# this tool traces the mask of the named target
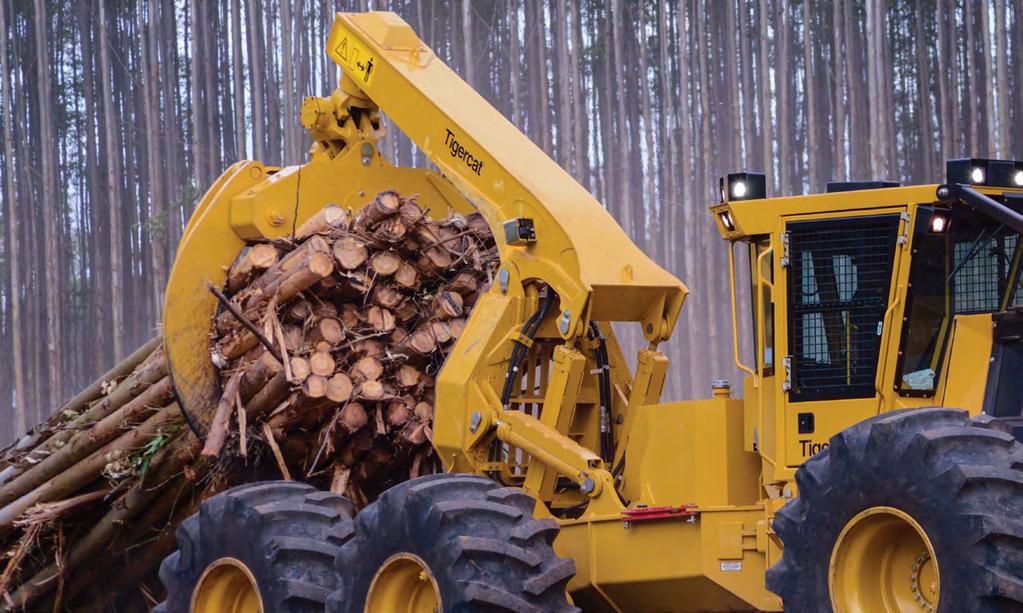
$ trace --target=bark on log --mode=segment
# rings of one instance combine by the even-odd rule
[[[384,220],[398,213],[401,205],[401,200],[398,194],[392,191],[379,193],[373,200],[360,210],[356,217],[355,223],[371,229]]]
[[[230,268],[227,280],[227,288],[230,293],[235,293],[247,286],[255,275],[271,267],[279,260],[280,254],[276,247],[267,243],[260,243],[245,248],[237,260]]]
[[[230,376],[219,401],[208,431],[205,443],[201,454],[208,457],[218,457],[227,438],[231,416],[236,404],[236,398],[244,371],[238,371]]]
[[[34,504],[63,498],[73,493],[96,478],[105,465],[123,458],[132,450],[139,447],[154,436],[161,427],[180,417],[179,407],[174,403],[160,410],[140,425],[125,433],[65,471],[55,476],[19,498],[0,509],[0,530],[6,531],[23,512]]]
[[[296,231],[294,236],[295,240],[302,240],[313,234],[322,233],[327,233],[342,227],[348,219],[347,212],[342,207],[335,205],[328,205],[304,222]]]
[[[164,378],[84,432],[6,485],[0,492],[0,505],[5,505],[29,492],[70,467],[110,441],[122,431],[125,425],[133,423],[138,417],[155,408],[162,407],[173,399],[173,390],[169,378]]]
[[[28,453],[27,457],[39,461],[61,448],[74,438],[89,434],[85,428],[107,417],[141,394],[153,384],[165,378],[167,374],[166,364],[161,352],[152,354],[137,370],[130,375],[108,396],[71,421],[63,431],[56,433],[37,447]],[[0,505],[5,505],[30,490],[22,488],[25,483],[33,483],[32,478],[25,481],[15,479],[0,489]]]

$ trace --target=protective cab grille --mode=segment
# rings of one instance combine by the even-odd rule
[[[874,384],[878,360],[884,314],[887,309],[899,220],[898,214],[819,221],[793,222],[788,225],[790,264],[788,289],[790,310],[789,338],[791,353],[791,401],[870,397],[875,394]]]

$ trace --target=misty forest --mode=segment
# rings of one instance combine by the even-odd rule
[[[673,361],[666,398],[709,397],[712,378],[739,378],[732,361],[727,250],[705,208],[714,202],[717,176],[743,169],[766,171],[770,196],[822,191],[829,180],[882,179],[924,183],[942,182],[945,159],[955,157],[1023,158],[1023,0],[753,0],[725,1],[609,0],[346,1],[306,0],[1,0],[0,5],[0,185],[0,390],[0,442],[8,442],[48,416],[65,399],[157,333],[163,290],[185,223],[207,187],[236,159],[257,159],[272,165],[302,164],[309,144],[297,114],[304,96],[327,94],[337,86],[338,69],[322,52],[334,11],[382,9],[397,11],[454,70],[602,201],[636,243],[691,288],[676,336],[664,349]],[[399,166],[429,163],[396,129],[383,142],[384,153]],[[749,317],[743,317],[739,335],[749,335]]]

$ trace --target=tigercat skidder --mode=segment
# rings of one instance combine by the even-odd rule
[[[338,89],[328,97],[306,99],[300,116],[314,142],[308,163],[285,169],[238,161],[207,192],[186,229],[167,289],[163,338],[179,403],[191,414],[208,419],[221,390],[210,356],[210,322],[219,307],[206,282],[220,283],[247,240],[281,238],[330,203],[357,210],[383,189],[420,194],[420,202],[436,211],[482,212],[497,238],[501,262],[490,290],[479,301],[437,379],[433,441],[445,471],[396,485],[359,513],[342,497],[291,481],[245,485],[212,498],[177,532],[180,546],[162,565],[167,611],[470,612],[830,610],[854,612],[998,611],[1023,608],[1023,451],[1013,432],[1023,426],[1023,292],[1020,288],[1023,218],[1023,163],[973,159],[949,161],[945,184],[900,187],[892,184],[831,184],[830,193],[767,199],[763,174],[728,175],[711,213],[730,250],[733,322],[751,316],[756,360],[740,360],[739,339],[732,339],[737,365],[746,372],[739,399],[720,381],[709,401],[663,402],[660,391],[671,370],[658,345],[670,339],[687,294],[685,285],[639,250],[593,197],[449,69],[396,14],[338,14],[325,50],[344,72]],[[378,152],[384,112],[441,171],[393,167]],[[614,322],[638,325],[646,341],[630,368],[611,327]],[[750,285],[752,313],[735,305],[738,284]]]

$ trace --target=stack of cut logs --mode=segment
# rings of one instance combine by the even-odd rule
[[[220,370],[222,392],[212,416],[183,416],[173,392],[159,338],[152,340],[54,413],[52,417],[4,452],[0,469],[0,610],[143,605],[159,593],[154,570],[174,546],[173,530],[204,499],[231,486],[257,479],[297,479],[343,494],[362,507],[392,484],[436,470],[431,444],[435,378],[480,295],[487,290],[498,262],[497,249],[485,220],[477,214],[433,220],[413,198],[384,191],[356,213],[334,206],[325,207],[285,240],[249,244],[230,268],[224,288],[210,288],[223,306],[212,324],[213,362]]]

